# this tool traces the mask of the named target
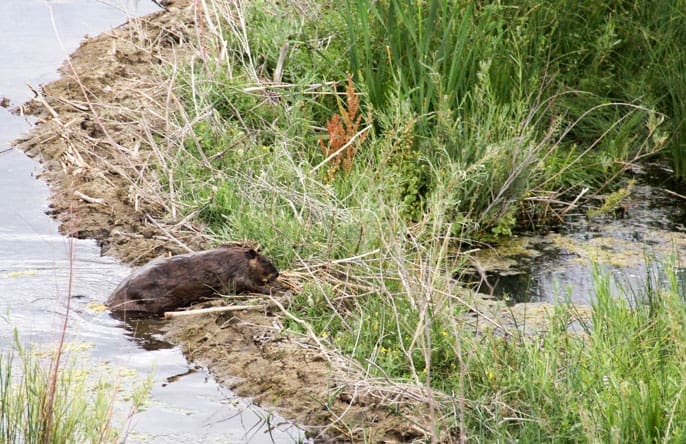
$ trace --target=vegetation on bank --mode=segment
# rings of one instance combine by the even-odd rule
[[[0,443],[110,443],[119,442],[124,436],[124,425],[112,422],[118,396],[117,389],[113,381],[98,378],[92,371],[79,366],[61,347],[46,358],[34,350],[26,349],[17,344],[13,351],[7,350],[0,353]],[[144,403],[149,389],[149,382],[133,389],[129,395],[130,407],[129,416],[139,410]]]
[[[651,286],[629,306],[624,298],[611,297],[606,278],[599,275],[592,327],[584,325],[586,336],[567,332],[574,309],[560,305],[550,330],[532,338],[491,334],[475,336],[460,320],[469,307],[457,295],[455,280],[471,249],[520,227],[557,222],[585,192],[616,188],[630,163],[663,155],[671,160],[679,177],[685,174],[683,107],[686,17],[683,2],[548,2],[520,0],[507,3],[452,0],[356,0],[342,4],[303,1],[242,3],[214,0],[203,18],[208,37],[205,56],[182,68],[177,87],[186,107],[179,119],[188,131],[182,147],[167,156],[160,175],[181,201],[185,214],[196,213],[218,241],[255,240],[281,269],[298,269],[308,278],[289,310],[329,345],[360,362],[369,375],[414,383],[431,394],[436,435],[459,430],[470,438],[537,441],[679,441],[686,426],[681,387],[686,369],[682,361],[686,307],[676,283]],[[297,331],[304,324],[294,322],[288,326]]]

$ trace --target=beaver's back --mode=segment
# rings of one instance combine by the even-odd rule
[[[262,291],[261,284],[271,282],[279,275],[271,262],[251,249],[227,246],[204,251],[185,254],[155,260],[135,271],[114,290],[108,299],[107,305],[114,311],[132,311],[160,313],[178,308],[212,296],[217,292],[228,289],[236,291]]]

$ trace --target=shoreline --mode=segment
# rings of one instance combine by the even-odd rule
[[[60,79],[42,86],[42,93],[17,111],[37,117],[36,125],[13,144],[30,156],[39,159],[45,172],[40,175],[49,184],[51,215],[60,221],[60,231],[67,236],[97,239],[103,254],[137,266],[155,257],[207,248],[212,243],[201,227],[181,216],[161,184],[158,150],[172,146],[173,140],[184,138],[183,125],[174,125],[168,115],[182,107],[174,94],[172,80],[168,83],[159,73],[161,66],[172,66],[197,56],[194,5],[190,0],[175,1],[168,9],[137,19],[83,42],[63,65]],[[311,338],[296,338],[281,326],[281,311],[264,310],[204,315],[169,321],[168,338],[182,346],[187,359],[205,364],[221,384],[265,407],[274,408],[285,417],[303,425],[317,441],[347,442],[365,439],[375,442],[407,442],[427,435],[421,402],[402,392],[391,403],[382,389],[363,379],[361,366],[329,353]]]

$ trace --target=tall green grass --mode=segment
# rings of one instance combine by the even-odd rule
[[[581,144],[585,159],[569,170],[573,180],[563,181],[575,191],[586,186],[598,186],[606,176],[618,170],[620,162],[631,158],[646,147],[642,145],[648,133],[647,122],[659,95],[647,96],[637,88],[649,80],[637,68],[647,63],[646,54],[627,47],[626,40],[641,20],[628,4],[601,2],[575,7],[569,2],[520,1],[509,4],[447,0],[374,2],[360,0],[349,2],[344,14],[348,31],[350,68],[367,93],[370,103],[378,110],[386,109],[390,97],[394,95],[407,102],[419,122],[420,134],[426,138],[421,149],[428,156],[446,151],[453,160],[469,165],[483,158],[489,145],[503,145],[499,151],[514,150],[506,141],[526,135],[540,141],[554,130],[561,136],[548,141],[550,145],[561,145],[550,157],[566,158],[568,151]],[[679,116],[675,116],[673,129],[680,127]],[[488,194],[495,190],[484,188],[479,193]],[[666,50],[670,43],[655,45]]]
[[[677,177],[683,179],[686,175],[686,105],[683,98],[686,93],[686,50],[681,43],[686,39],[686,2],[682,1],[670,2],[662,1],[655,4],[645,3],[638,9],[640,16],[639,26],[644,32],[644,39],[632,48],[631,56],[636,56],[636,52],[642,51],[641,57],[635,57],[642,62],[635,70],[643,73],[641,95],[647,88],[655,99],[657,108],[668,116],[671,137],[670,144],[671,157]]]
[[[57,357],[43,358],[35,352],[16,346],[14,351],[6,351],[0,354],[0,441],[4,443],[114,443],[123,438],[125,429],[122,421],[113,421],[115,403],[118,393],[112,382],[101,379],[60,352],[63,365],[53,379],[53,368]],[[147,395],[147,387],[142,385],[131,393],[131,414],[141,407]]]
[[[506,438],[528,441],[607,442],[681,442],[686,436],[685,401],[682,382],[686,374],[686,366],[681,358],[686,344],[683,327],[686,313],[686,304],[676,285],[674,273],[669,272],[670,282],[642,289],[630,304],[627,294],[611,294],[610,277],[597,273],[592,321],[587,323],[583,334],[570,334],[566,329],[571,316],[567,307],[560,306],[549,330],[534,337],[514,337],[490,336],[477,342],[467,337],[463,350],[470,350],[467,388],[471,392],[466,397],[474,401],[466,416],[473,433],[485,440]]]
[[[570,6],[522,1],[510,6],[448,0],[375,2],[356,0],[336,10],[327,4],[292,3],[216,4],[219,17],[231,17],[216,37],[227,55],[189,68],[182,77],[181,90],[194,133],[169,163],[178,171],[175,187],[209,225],[211,230],[224,237],[288,238],[290,245],[314,250],[301,252],[309,258],[326,243],[336,258],[351,252],[347,242],[322,235],[335,225],[355,239],[343,223],[322,220],[332,215],[357,214],[348,227],[368,226],[369,212],[382,205],[401,212],[411,222],[419,222],[426,214],[437,216],[428,205],[437,195],[451,203],[438,218],[459,227],[459,236],[471,238],[511,233],[526,207],[529,219],[545,218],[551,201],[571,200],[588,188],[610,187],[627,162],[653,153],[665,146],[663,119],[647,104],[636,103],[629,90],[609,89],[605,64],[611,73],[620,70],[615,61],[617,25],[605,16],[608,5],[587,5],[583,21]],[[365,118],[372,131],[358,151],[353,171],[327,184],[318,143],[329,136],[322,130],[328,119],[339,111],[344,73],[354,74]],[[330,209],[310,218],[308,202]],[[278,213],[279,222],[258,222]],[[246,192],[260,188],[261,197]],[[367,235],[360,242],[377,243]],[[285,84],[273,84],[277,75]],[[279,233],[275,226],[294,233]]]
[[[625,2],[517,1],[510,4],[448,0],[353,0],[340,7],[326,2],[211,2],[214,17],[219,17],[214,37],[219,56],[185,68],[176,89],[187,107],[179,122],[188,136],[177,143],[167,157],[172,186],[187,214],[198,214],[216,240],[253,240],[283,269],[296,269],[308,277],[290,312],[304,323],[289,322],[287,327],[309,333],[356,361],[368,375],[424,390],[443,416],[436,420],[436,435],[460,431],[473,440],[601,442],[680,441],[685,425],[680,383],[685,375],[682,363],[684,301],[675,285],[653,286],[631,305],[620,295],[610,295],[606,277],[598,276],[593,319],[581,335],[568,332],[568,323],[575,320],[574,307],[559,305],[547,331],[531,337],[493,327],[475,335],[464,319],[473,308],[456,281],[472,247],[513,233],[525,215],[534,220],[580,195],[584,189],[613,188],[626,163],[657,156],[668,143],[678,164],[679,104],[666,98],[678,96],[680,49],[658,35],[678,37],[680,28],[668,29],[672,5]],[[327,142],[326,122],[344,109],[344,83],[349,72],[362,102],[363,125],[371,131],[356,153],[351,170],[329,177],[320,144]],[[667,88],[654,74],[662,68],[675,82]]]

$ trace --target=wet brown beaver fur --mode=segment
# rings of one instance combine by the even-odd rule
[[[143,312],[158,314],[197,302],[201,299],[211,297],[217,292],[237,292],[247,291],[267,294],[271,291],[266,285],[271,283],[279,276],[274,264],[251,248],[226,245],[210,250],[185,254],[154,260],[134,272],[115,289],[108,299],[107,304],[112,311]]]

